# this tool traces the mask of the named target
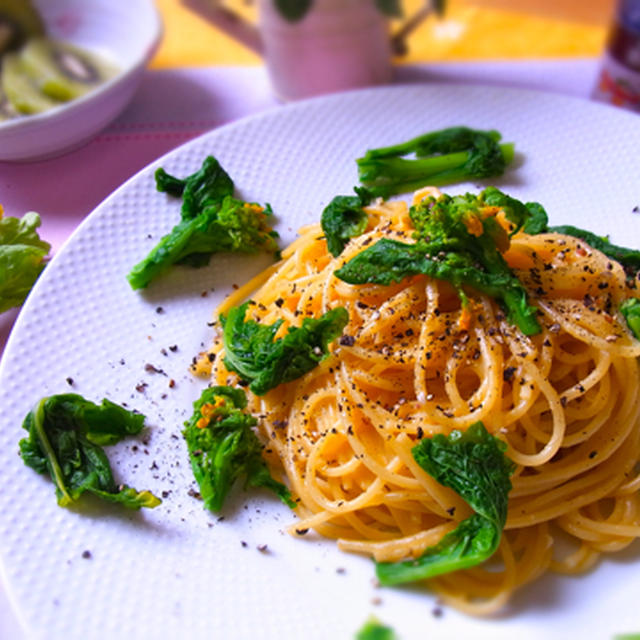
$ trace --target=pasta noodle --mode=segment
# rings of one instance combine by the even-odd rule
[[[640,397],[638,362],[640,347],[616,309],[631,294],[622,266],[575,238],[557,234],[515,234],[505,257],[540,311],[541,334],[527,337],[508,321],[496,301],[480,294],[471,295],[471,316],[462,310],[456,291],[445,282],[418,275],[389,286],[345,284],[332,273],[369,244],[383,237],[408,241],[413,230],[405,201],[379,202],[368,208],[369,227],[336,258],[328,253],[320,225],[305,226],[278,263],[229,297],[216,312],[221,313],[251,296],[250,318],[268,324],[285,319],[278,335],[307,316],[317,317],[337,305],[348,309],[350,321],[329,357],[301,378],[258,397],[248,393],[250,410],[260,418],[267,454],[274,468],[281,467],[299,504],[293,535],[312,530],[336,540],[342,550],[367,554],[379,561],[394,561],[419,556],[472,512],[457,493],[437,483],[415,462],[410,449],[421,438],[465,428],[478,421],[508,445],[507,455],[516,463],[506,525],[498,553],[485,565],[430,579],[429,584],[444,601],[472,614],[488,614],[504,606],[514,591],[549,570],[573,575],[591,568],[601,554],[621,550],[640,535],[639,421]],[[217,335],[207,355],[195,367],[215,384],[238,384],[238,378],[224,367],[222,339]],[[414,201],[439,192],[429,189],[416,193]]]

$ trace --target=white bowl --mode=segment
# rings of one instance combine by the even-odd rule
[[[85,143],[114,119],[130,101],[141,79],[141,75],[160,42],[162,29],[159,15],[152,0],[36,0],[35,3],[43,18],[50,38],[63,40],[95,52],[114,63],[120,71],[116,76],[86,95],[45,112],[0,122],[0,161],[24,161],[42,159],[61,154]]]

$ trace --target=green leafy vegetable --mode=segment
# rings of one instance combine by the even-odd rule
[[[385,625],[378,621],[376,618],[373,617],[366,621],[366,622],[357,633],[354,640],[397,640],[397,637],[392,628]]]
[[[258,205],[244,202],[227,195],[221,203],[209,206],[201,213],[194,218],[182,220],[170,233],[164,236],[145,259],[133,267],[127,278],[133,289],[143,288],[176,263],[196,267],[207,265],[213,253],[231,252],[255,253],[262,250],[277,252],[276,234],[268,224],[272,213],[269,207],[265,209]]]
[[[182,197],[181,215],[183,220],[190,220],[199,215],[206,207],[220,203],[228,196],[233,196],[234,190],[234,184],[232,180],[214,156],[208,156],[204,161],[201,169],[184,179],[180,179],[170,175],[160,168],[155,173],[157,191],[165,192],[176,197]]]
[[[535,234],[543,232],[547,228],[548,217],[544,208],[541,204],[534,202],[524,203],[502,192],[494,187],[487,187],[480,195],[485,206],[495,206],[501,208],[505,212],[507,219],[514,223],[516,227],[513,232],[514,233],[521,229],[528,234]]]
[[[67,506],[76,500],[86,491],[106,500],[120,503],[129,508],[154,507],[162,502],[149,491],[139,492],[130,487],[115,484],[108,458],[101,446],[114,444],[127,436],[140,433],[145,419],[142,414],[131,412],[105,398],[99,406],[76,394],[62,394],[42,398],[24,420],[23,427],[30,435],[19,442],[20,454],[25,464],[40,473],[50,475],[55,485],[59,506]]]
[[[205,388],[200,398],[194,404],[194,414],[186,424],[183,434],[187,443],[192,468],[206,508],[215,511],[220,511],[226,497],[238,478],[245,475],[245,487],[266,488],[276,493],[284,503],[293,508],[297,507],[286,486],[273,479],[261,454],[262,446],[252,428],[258,421],[244,410],[248,404],[243,390],[222,386]]]
[[[0,207],[0,275],[0,313],[22,304],[45,266],[45,259],[50,249],[50,244],[40,239],[37,230],[41,222],[39,215],[33,212],[26,213],[22,218],[2,217],[2,207]]]
[[[626,321],[629,328],[636,338],[640,339],[640,298],[630,298],[621,303],[620,310]]]
[[[132,268],[127,278],[133,289],[142,289],[176,263],[201,268],[208,263],[212,254],[222,252],[256,253],[261,250],[278,253],[277,240],[278,234],[270,228],[271,208],[233,198],[233,183],[216,159],[209,155],[205,160],[201,169],[183,180],[172,176],[161,169],[156,170],[157,189],[182,198],[181,221],[155,246],[146,258]]]
[[[335,276],[350,284],[362,284],[371,283],[387,285],[413,275],[421,274],[448,281],[456,288],[464,305],[468,301],[462,287],[466,285],[502,301],[512,321],[528,336],[540,332],[540,326],[536,318],[537,310],[528,304],[527,291],[512,273],[499,250],[508,246],[508,239],[505,232],[493,216],[484,215],[489,204],[485,200],[485,196],[496,202],[503,194],[493,187],[476,196],[469,194],[454,197],[444,194],[439,199],[429,198],[411,208],[410,215],[416,230],[414,234],[415,245],[384,238],[368,247],[335,272]],[[528,224],[527,207],[505,211],[518,225]]]
[[[285,336],[274,340],[282,321],[282,319],[271,325],[264,325],[252,320],[244,320],[250,302],[230,310],[227,316],[219,316],[223,329],[223,340],[225,352],[224,362],[227,369],[235,372],[246,382],[253,393],[261,395],[282,383],[289,382],[300,377],[312,369],[329,354],[328,345],[341,334],[349,319],[346,309],[339,307],[328,311],[319,318],[304,318],[301,327],[290,327]]]
[[[368,190],[361,188],[355,188],[356,196],[335,196],[323,211],[321,218],[321,225],[326,238],[328,250],[334,257],[340,255],[350,239],[363,233],[367,226],[368,216],[363,208],[370,203],[372,197]]]
[[[488,433],[481,422],[476,422],[465,431],[454,431],[447,437],[440,434],[420,442],[412,451],[414,458],[422,468],[440,483],[455,490],[473,509],[476,513],[460,523],[456,529],[445,535],[439,543],[429,548],[417,559],[394,563],[377,563],[377,577],[383,585],[390,585],[431,578],[449,572],[476,566],[491,557],[498,547],[507,516],[508,496],[511,486],[510,478],[515,466],[504,454],[507,445]]]
[[[496,131],[483,131],[462,127],[453,127],[428,133],[396,145],[368,150],[365,155],[357,160],[360,181],[376,196],[388,197],[395,194],[410,192],[427,185],[441,186],[464,181],[502,175],[507,165],[512,161],[514,154],[513,144],[500,144],[501,134]],[[416,156],[407,158],[411,153]]]

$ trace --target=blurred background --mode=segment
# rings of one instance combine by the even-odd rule
[[[407,55],[397,59],[397,64],[456,61],[521,60],[598,57],[602,53],[615,6],[615,0],[447,0],[444,18],[429,17],[410,35]],[[258,56],[203,20],[178,0],[157,0],[157,5],[164,18],[165,30],[164,40],[152,64],[152,68],[217,65],[258,65],[262,62]],[[250,19],[257,13],[254,4],[243,0],[228,0],[224,3]],[[425,3],[421,0],[403,0],[405,14],[411,14]]]

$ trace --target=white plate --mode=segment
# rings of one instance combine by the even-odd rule
[[[373,566],[369,559],[337,552],[333,544],[313,537],[294,541],[282,529],[294,519],[290,511],[264,493],[249,498],[240,490],[220,521],[188,494],[193,482],[180,430],[203,384],[186,372],[192,357],[211,340],[210,313],[218,300],[267,263],[268,259],[216,256],[209,268],[194,270],[178,268],[143,294],[131,291],[124,275],[178,219],[179,203],[155,191],[152,173],[159,165],[180,176],[194,171],[208,153],[218,157],[246,199],[272,203],[284,243],[292,239],[299,224],[316,219],[332,195],[349,192],[358,179],[354,159],[369,147],[400,141],[424,131],[457,124],[500,129],[506,141],[516,141],[520,165],[496,183],[518,198],[542,201],[554,223],[577,223],[628,245],[640,246],[640,219],[632,211],[640,202],[640,120],[634,115],[574,99],[523,91],[477,87],[414,86],[361,91],[292,105],[218,129],[165,156],[124,185],[88,217],[41,278],[18,319],[0,368],[0,470],[0,534],[4,571],[10,595],[26,628],[37,638],[261,638],[350,639],[371,613],[395,628],[401,640],[424,638],[566,638],[577,629],[589,629],[589,637],[610,638],[614,633],[639,631],[640,556],[638,545],[602,563],[589,575],[574,579],[549,576],[518,594],[508,614],[493,620],[473,620],[446,609],[442,618],[433,617],[434,596],[411,589],[378,589],[372,584]],[[135,513],[108,506],[88,513],[57,507],[52,483],[24,466],[16,453],[23,416],[41,396],[73,390],[95,400],[106,397],[138,409],[148,416],[149,441],[132,440],[110,450],[118,480],[167,496],[161,508]],[[167,375],[145,373],[147,362],[161,368]],[[476,185],[462,185],[448,191],[463,191]],[[144,392],[134,390],[142,381],[148,384]],[[268,554],[256,549],[267,543]]]
[[[84,143],[106,126],[126,107],[137,88],[144,70],[159,44],[162,30],[159,15],[152,0],[131,0],[115,2],[111,0],[34,0],[44,20],[49,37],[66,41],[96,53],[117,67],[119,72],[113,78],[82,97],[41,113],[0,122],[0,161],[26,161],[46,158],[61,154]]]

